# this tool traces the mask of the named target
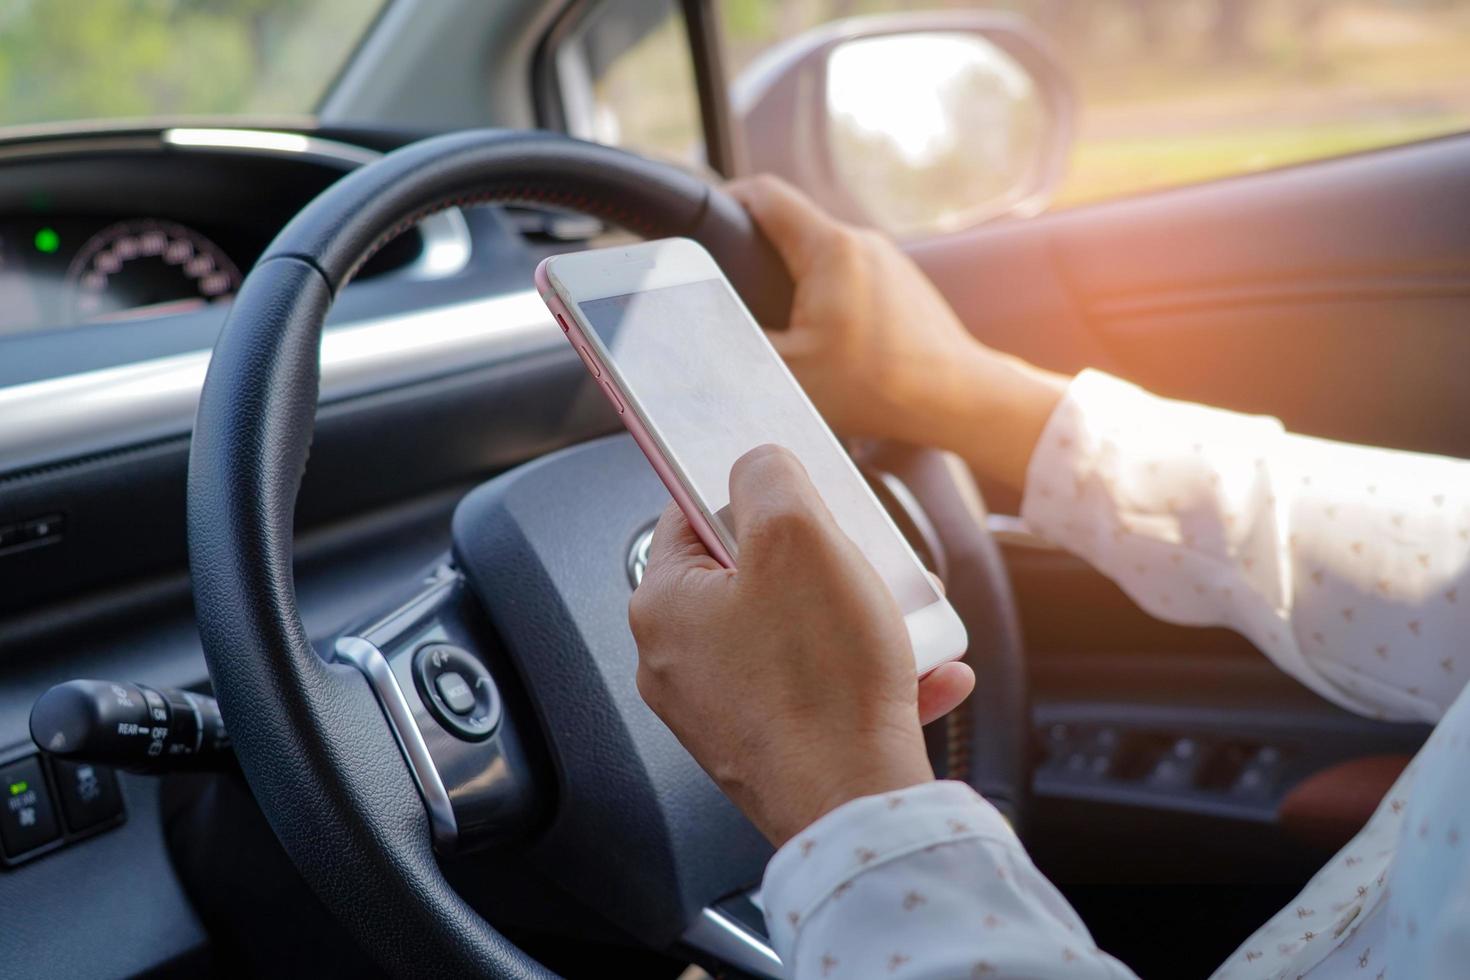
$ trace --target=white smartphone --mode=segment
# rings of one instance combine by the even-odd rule
[[[538,289],[583,360],[709,550],[727,567],[738,563],[738,545],[727,518],[729,473],[738,457],[763,444],[779,444],[797,455],[836,521],[879,572],[904,614],[919,674],[963,655],[968,643],[965,628],[916,555],[709,254],[687,238],[666,240],[559,255],[544,260],[535,272]]]

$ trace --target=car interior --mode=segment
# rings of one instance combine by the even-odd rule
[[[765,169],[783,175],[841,217],[895,233],[981,341],[1060,372],[1095,366],[1161,394],[1280,418],[1291,431],[1361,443],[1469,457],[1470,242],[1470,136],[1450,135],[1066,208],[1048,208],[1076,128],[1077,95],[1051,40],[1018,16],[970,8],[852,17],[801,34],[735,77],[714,2],[386,0],[306,117],[61,121],[0,130],[0,777],[0,975],[19,977],[209,976],[780,977],[757,893],[770,847],[639,699],[626,614],[666,492],[535,292],[531,272],[544,256],[634,237],[690,236],[712,253],[763,325],[779,330],[790,302],[790,277],[720,180]],[[1357,717],[1308,692],[1235,633],[1159,623],[1087,564],[1028,532],[1014,491],[982,484],[937,449],[853,441],[854,459],[966,621],[977,694],[925,731],[937,773],[973,784],[1011,818],[1037,864],[1078,909],[1098,944],[1144,976],[1205,976],[1354,833],[1429,729]],[[868,180],[820,117],[833,104],[825,73],[845,49],[922,35],[973,39],[1027,78],[1041,134],[1016,153],[1000,190],[976,178],[973,208],[927,224],[903,205],[859,199]],[[671,24],[687,47],[698,164],[603,144],[591,81],[624,53]]]

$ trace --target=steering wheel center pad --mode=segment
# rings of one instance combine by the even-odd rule
[[[631,438],[616,436],[564,450],[513,470],[471,492],[459,505],[453,521],[456,559],[489,616],[537,711],[559,780],[556,816],[530,856],[543,870],[639,940],[659,949],[676,939],[703,906],[759,882],[770,848],[645,704],[636,689],[637,652],[626,618],[631,590],[626,561],[637,537],[657,518],[669,495]]]

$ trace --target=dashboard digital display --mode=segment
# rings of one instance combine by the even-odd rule
[[[241,284],[241,272],[229,256],[202,233],[179,223],[153,218],[142,218],[109,223],[86,218],[40,218],[0,219],[0,335],[71,325],[165,315],[231,299]]]

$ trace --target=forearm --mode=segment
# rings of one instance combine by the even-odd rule
[[[1399,719],[1434,720],[1464,684],[1470,665],[1458,642],[1470,624],[1470,588],[1462,581],[1470,556],[1470,464],[1455,460],[1348,445],[1286,434],[1278,421],[1158,398],[1108,376],[1088,371],[1072,383],[1033,453],[1021,514],[1036,532],[1091,561],[1155,617],[1189,625],[1224,625],[1245,635],[1279,665],[1319,693],[1359,713]]]
[[[1053,411],[1066,393],[1070,377],[1036,367],[1014,357],[996,352],[978,344],[955,363],[954,369],[925,395],[935,403],[925,411],[933,426],[931,442],[962,457],[978,475],[1021,490],[1024,486],[1028,463]]]

